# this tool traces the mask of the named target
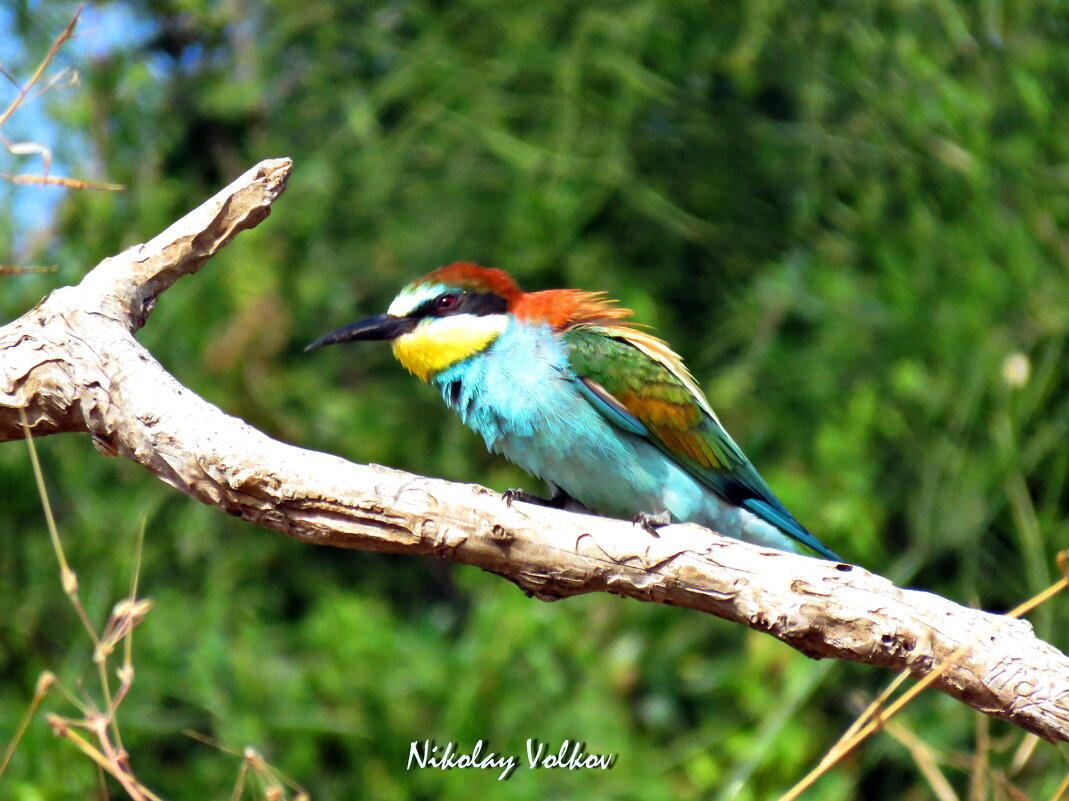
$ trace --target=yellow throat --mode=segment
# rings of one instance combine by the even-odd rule
[[[508,327],[508,317],[504,314],[477,315],[459,314],[454,316],[426,319],[414,330],[393,340],[392,345],[394,354],[404,367],[423,381],[427,381],[441,371],[487,348]]]

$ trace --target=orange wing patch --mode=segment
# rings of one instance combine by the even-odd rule
[[[700,466],[713,469],[719,469],[723,466],[704,438],[691,431],[677,429],[667,426],[651,425],[651,430],[669,449],[687,457]]]
[[[692,405],[682,405],[656,397],[642,396],[631,393],[617,395],[620,403],[634,416],[650,427],[659,427],[663,426],[679,430],[684,430],[698,424],[702,418],[701,410]]]

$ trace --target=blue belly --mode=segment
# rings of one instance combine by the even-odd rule
[[[448,368],[433,378],[448,405],[486,441],[487,447],[558,488],[593,511],[614,517],[633,518],[639,514],[669,512],[675,522],[696,522],[726,535],[797,552],[793,539],[748,511],[724,501],[644,437],[621,430],[606,419],[582,395],[569,369],[564,349],[548,327],[513,323],[487,351]]]

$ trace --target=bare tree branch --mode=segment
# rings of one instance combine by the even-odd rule
[[[901,589],[861,568],[811,559],[739,542],[690,524],[666,527],[655,537],[630,523],[518,503],[510,506],[488,489],[430,479],[374,465],[361,465],[275,441],[183,388],[133,337],[150,313],[158,296],[183,275],[194,273],[237,233],[262,221],[284,189],[292,162],[281,159],[263,162],[149,242],[103,261],[77,286],[60,288],[21,318],[0,329],[0,442],[24,437],[19,410],[24,410],[35,437],[62,431],[88,432],[103,453],[128,457],[191,497],[254,523],[312,543],[376,551],[434,555],[494,572],[545,601],[599,591],[694,609],[767,632],[811,657],[847,659],[923,676],[960,651],[934,685],[964,703],[1052,740],[1069,741],[1069,658],[1035,636],[1029,623],[970,609],[929,593]]]

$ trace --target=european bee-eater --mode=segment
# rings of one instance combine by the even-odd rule
[[[464,263],[446,265],[403,288],[386,313],[347,325],[313,342],[307,349],[354,340],[390,340],[396,357],[407,370],[439,389],[447,405],[484,438],[487,446],[549,483],[556,499],[570,497],[594,512],[641,521],[645,526],[691,521],[736,538],[804,554],[807,549],[833,561],[839,559],[790,514],[725,430],[679,356],[663,341],[625,321],[632,313],[599,293],[565,289],[526,293],[505,271]]]

